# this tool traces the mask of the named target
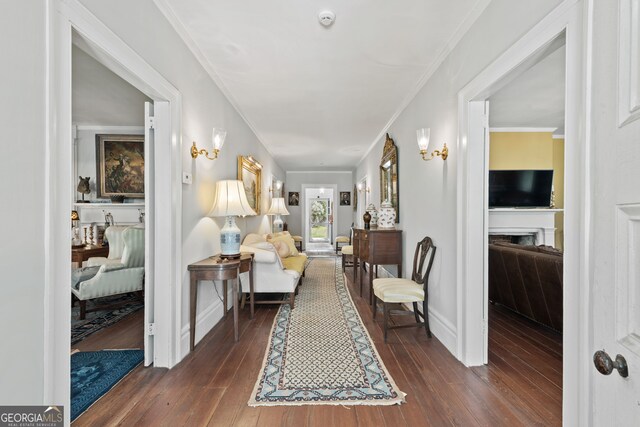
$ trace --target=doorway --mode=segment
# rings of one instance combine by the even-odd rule
[[[45,287],[48,303],[45,308],[47,333],[50,339],[45,340],[45,401],[59,402],[69,408],[70,371],[69,366],[70,327],[70,308],[71,258],[69,249],[72,233],[69,223],[69,210],[75,200],[72,140],[72,46],[83,41],[87,43],[93,56],[110,70],[154,101],[154,118],[144,125],[155,138],[147,166],[145,183],[153,183],[153,190],[145,191],[144,211],[147,230],[156,229],[158,233],[145,232],[145,246],[149,249],[145,258],[145,280],[152,284],[145,291],[145,338],[149,340],[145,347],[153,350],[152,359],[147,361],[157,367],[173,367],[182,357],[180,346],[180,311],[182,300],[178,285],[181,280],[181,254],[178,250],[181,239],[180,214],[181,186],[179,181],[180,159],[180,147],[181,97],[178,91],[100,21],[78,3],[71,2],[51,12],[51,50],[48,60],[51,87],[47,105],[48,117],[47,137],[51,148],[47,153],[47,165],[50,178],[46,191],[45,213],[48,220],[44,225],[47,244]],[[73,38],[81,34],[81,41]],[[65,410],[65,424],[69,421]]]
[[[576,363],[586,358],[580,351],[582,343],[586,343],[586,329],[581,328],[583,316],[580,307],[583,296],[579,289],[580,278],[587,263],[580,234],[587,223],[588,210],[582,197],[585,190],[585,172],[588,168],[580,138],[582,78],[582,57],[581,6],[568,4],[557,8],[552,12],[459,92],[459,160],[462,167],[458,169],[459,186],[458,191],[458,316],[458,357],[467,367],[486,364],[488,295],[486,286],[488,270],[487,241],[489,220],[487,203],[488,121],[486,100],[508,83],[507,76],[513,77],[513,72],[525,72],[555,43],[563,36],[566,41],[566,75],[572,77],[565,80],[565,188],[563,276],[563,332],[562,400],[563,422],[573,424],[579,417],[580,402],[585,392],[579,388],[581,373],[586,362]]]
[[[337,219],[333,209],[336,205],[337,189],[336,185],[311,184],[302,186],[302,198],[304,206],[302,212],[303,217],[302,220],[306,252],[334,252],[333,244],[337,227]]]

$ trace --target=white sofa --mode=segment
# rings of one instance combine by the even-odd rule
[[[285,293],[289,294],[289,301],[281,301],[277,300],[265,301],[256,301],[256,303],[272,304],[277,303],[290,303],[292,310],[294,307],[295,293],[301,277],[301,274],[297,271],[285,269],[280,258],[272,244],[267,242],[263,236],[253,233],[249,233],[245,238],[241,247],[241,252],[249,252],[254,254],[253,275],[254,273],[254,293]],[[241,278],[243,300],[249,292],[249,280],[248,273],[242,273]]]
[[[143,290],[144,282],[144,263],[145,259],[144,240],[145,228],[137,226],[110,226],[105,233],[109,243],[109,257],[94,257],[87,260],[86,267],[74,270],[72,274],[72,284],[71,291],[74,298],[80,301],[80,319],[84,319],[87,311],[86,306],[86,300],[132,292],[139,292]]]

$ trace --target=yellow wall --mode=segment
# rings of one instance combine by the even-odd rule
[[[523,169],[553,169],[553,161],[552,132],[492,132],[490,135],[490,155],[489,168],[494,170]]]
[[[552,139],[552,132],[490,132],[489,169],[495,170],[542,169],[554,169],[554,181],[553,185],[555,198],[555,208],[564,208],[564,139]],[[563,213],[558,213],[555,217],[556,234],[555,243],[557,248],[563,249]]]
[[[554,180],[554,188],[555,204],[556,208],[564,208],[564,139],[553,139],[553,158]],[[555,236],[556,248],[563,250],[564,233],[563,222],[565,213],[561,212],[555,214],[555,223],[556,229]]]

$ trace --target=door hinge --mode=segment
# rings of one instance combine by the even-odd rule
[[[153,336],[154,334],[155,336],[155,323],[149,323],[148,326],[147,335]]]
[[[483,114],[483,127],[486,129],[490,128],[489,127],[489,117],[486,113],[484,116]]]
[[[150,129],[155,129],[155,117],[151,116],[148,117],[147,128]]]

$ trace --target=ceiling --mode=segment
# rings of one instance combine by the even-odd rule
[[[354,0],[347,2],[266,1],[155,0],[158,6],[284,170],[353,168],[381,136],[386,127],[414,96],[420,86],[490,1],[486,0],[405,0],[400,2],[377,0]],[[318,23],[318,14],[324,10],[332,10],[336,16],[334,24],[327,29]]]
[[[489,118],[491,127],[552,128],[558,128],[556,132],[562,134],[564,130],[565,92],[565,62],[566,50],[564,44],[540,60],[490,97]]]
[[[144,101],[152,101],[141,92],[108,69],[80,48],[74,45],[72,52],[72,115],[73,123],[77,125],[124,126],[144,126]]]

